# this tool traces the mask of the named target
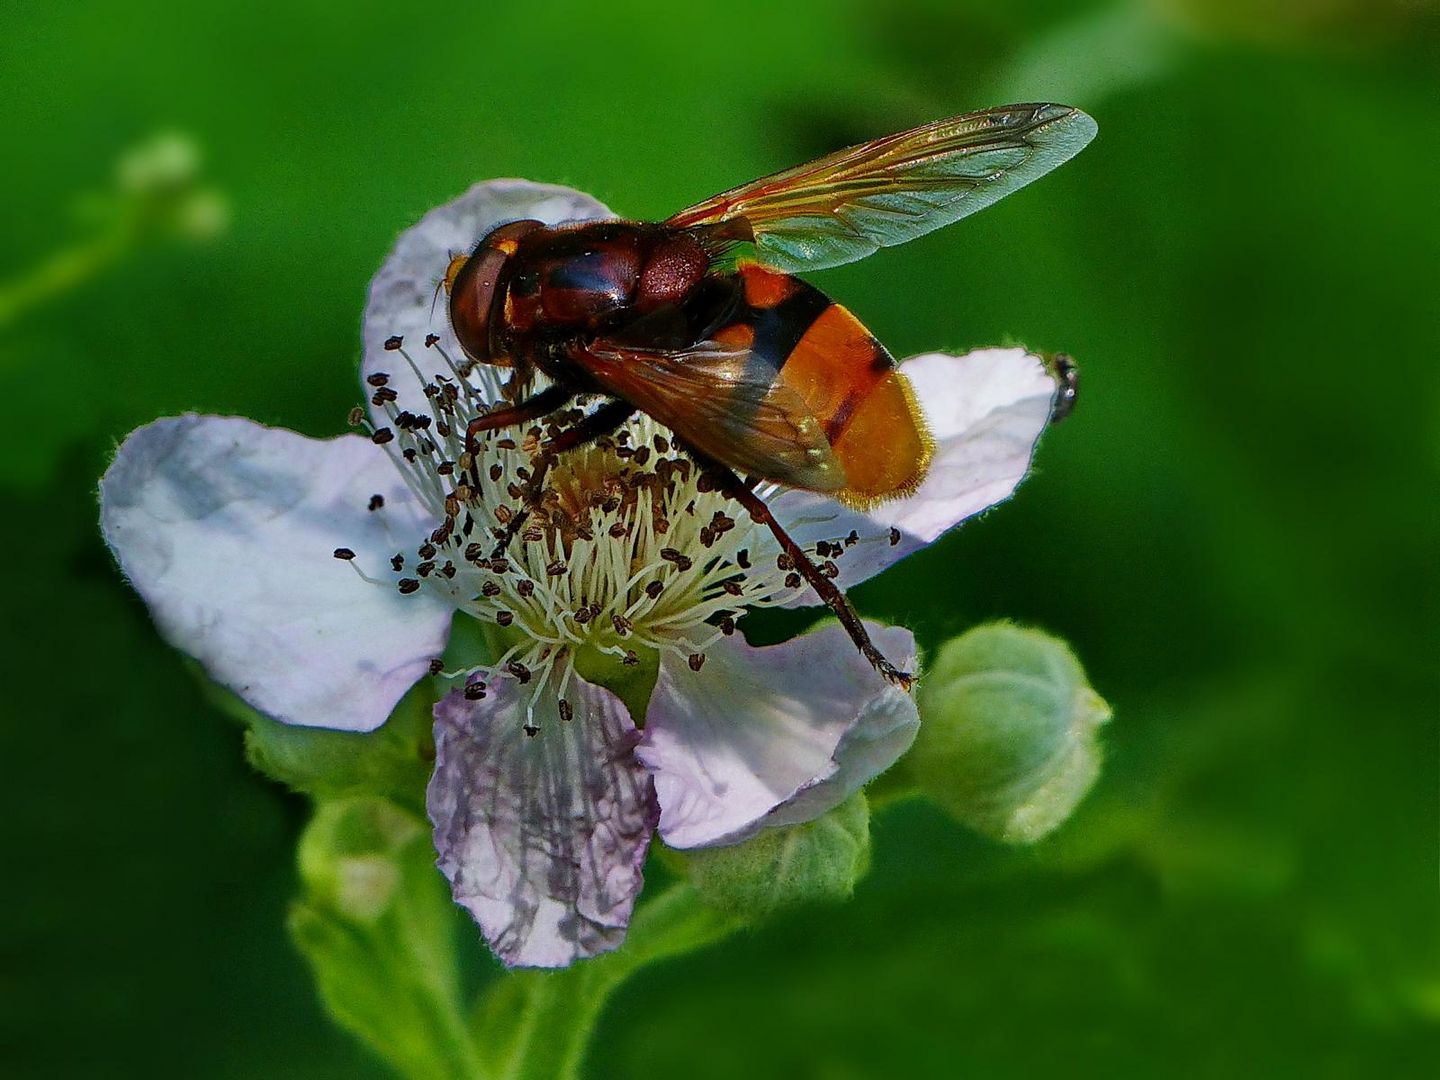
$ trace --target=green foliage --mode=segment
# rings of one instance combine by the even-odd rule
[[[290,909],[289,932],[311,967],[323,1002],[334,1018],[412,1080],[460,1080],[481,1075],[475,1050],[464,1022],[454,944],[459,918],[436,866],[426,822],[378,797],[321,803],[300,841],[298,857],[303,896]]]
[[[245,752],[250,763],[263,774],[297,792],[324,800],[360,795],[384,795],[412,808],[423,810],[424,795],[434,757],[431,711],[435,700],[433,686],[424,679],[408,692],[382,727],[373,732],[362,734],[286,725],[261,714],[227,690],[211,682],[192,664],[208,696],[218,707],[245,725]]]
[[[906,765],[924,792],[961,821],[994,838],[1013,843],[1031,843],[1041,839],[1065,820],[1099,775],[1101,752],[1095,730],[1112,716],[1109,706],[1092,690],[1078,661],[1065,642],[1035,630],[1002,623],[976,627],[939,648],[916,693],[923,723]]]
[[[759,922],[786,908],[813,901],[836,901],[849,899],[870,863],[870,813],[864,794],[858,792],[833,810],[810,823],[782,828],[768,828],[744,843],[687,852],[685,860],[693,885],[706,904],[745,922]]]

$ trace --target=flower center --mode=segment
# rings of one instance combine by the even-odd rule
[[[390,561],[395,585],[402,594],[435,591],[465,614],[512,630],[518,640],[494,664],[450,674],[465,677],[468,696],[483,697],[486,678],[507,677],[563,690],[572,674],[576,650],[593,649],[627,666],[638,663],[638,648],[675,654],[699,671],[708,645],[735,630],[735,621],[746,608],[781,605],[808,588],[768,533],[717,492],[666,431],[643,413],[615,432],[555,457],[539,493],[530,489],[541,445],[584,418],[585,408],[567,409],[526,428],[485,433],[473,449],[464,445],[467,426],[503,395],[492,367],[457,367],[432,335],[425,345],[444,366],[426,379],[398,338],[386,343],[423,383],[425,403],[421,412],[405,407],[387,374],[371,373],[372,403],[390,423],[371,430],[371,439],[389,452],[413,494],[440,524],[410,552],[397,552]],[[823,566],[860,540],[854,533],[810,548]]]

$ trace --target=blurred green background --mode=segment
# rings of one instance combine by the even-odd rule
[[[1076,355],[1084,371],[1080,409],[1049,437],[1021,497],[856,594],[867,614],[911,624],[929,647],[979,620],[1009,615],[1068,637],[1115,710],[1101,783],[1055,838],[1020,852],[979,840],[921,802],[878,814],[874,868],[850,905],[805,909],[719,948],[648,971],[611,1003],[590,1059],[593,1077],[851,1078],[1072,1075],[1435,1076],[1440,1062],[1440,932],[1436,901],[1440,399],[1440,18],[1425,0],[950,1],[494,4],[7,2],[0,11],[0,360],[7,419],[0,474],[5,520],[4,892],[0,940],[0,1073],[30,1077],[368,1077],[383,1070],[325,1020],[282,926],[306,804],[248,771],[234,725],[211,707],[115,572],[95,530],[94,484],[118,438],[154,416],[188,410],[243,414],[321,436],[343,430],[365,285],[398,230],[479,178],[508,174],[577,185],[630,216],[657,217],[760,173],[923,120],[1009,100],[1059,99],[1091,111],[1101,136],[1075,163],[973,220],[817,279],[901,354],[1015,340]],[[114,163],[158,129],[193,137],[229,222],[212,240],[113,226]]]

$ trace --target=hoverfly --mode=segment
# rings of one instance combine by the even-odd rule
[[[844,595],[778,524],[754,489],[760,480],[820,492],[857,507],[912,493],[925,476],[933,446],[909,383],[890,354],[849,311],[792,273],[840,265],[925,234],[988,206],[1078,154],[1096,133],[1094,121],[1077,109],[1055,104],[1017,104],[945,119],[852,147],[724,192],[657,223],[610,220],[552,227],[530,219],[500,225],[448,266],[444,281],[453,331],[470,362],[512,367],[509,401],[470,423],[465,440],[473,452],[482,433],[533,421],[594,394],[606,400],[543,444],[534,462],[524,506],[499,543],[502,551],[537,501],[554,456],[618,430],[638,409],[672,430],[716,487],[771,530],[795,568],[837,616],[861,652],[885,678],[908,689],[911,679],[882,656]],[[536,370],[549,378],[551,385],[525,397]]]

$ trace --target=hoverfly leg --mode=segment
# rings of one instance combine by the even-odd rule
[[[491,556],[493,558],[504,554],[513,538],[524,525],[533,509],[539,505],[543,497],[545,480],[552,462],[561,454],[580,447],[615,431],[625,424],[636,411],[629,403],[618,398],[605,403],[571,427],[543,443],[532,464],[532,473],[526,484],[522,506],[507,524]]]
[[[479,454],[478,437],[486,432],[493,431],[538,419],[562,408],[574,398],[575,392],[568,388],[555,384],[518,403],[500,407],[470,421],[465,433],[465,448],[473,454]]]
[[[830,578],[826,577],[774,517],[765,501],[752,490],[753,485],[743,480],[731,469],[714,461],[696,456],[701,465],[716,480],[719,490],[745,508],[753,520],[768,527],[798,572],[836,616],[860,652],[884,679],[908,692],[913,684],[913,674],[897,669],[874,645],[861,619],[842,592]]]

